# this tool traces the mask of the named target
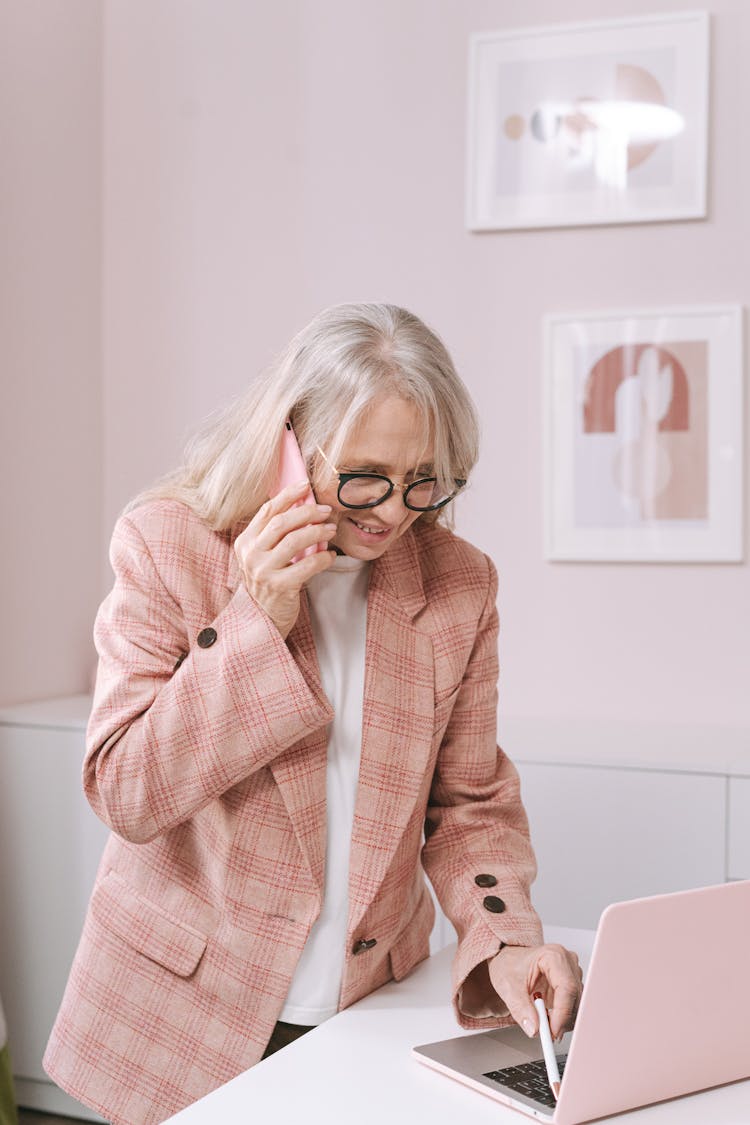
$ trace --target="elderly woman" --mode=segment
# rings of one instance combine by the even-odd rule
[[[95,632],[100,661],[83,777],[88,799],[111,830],[70,979],[45,1057],[47,1072],[65,1089],[117,1125],[144,1125],[160,1121],[391,979],[399,980],[427,955],[434,911],[422,867],[459,936],[451,990],[457,1019],[466,1028],[494,1027],[516,1020],[532,1035],[538,1023],[529,992],[540,987],[546,995],[554,1035],[573,1024],[581,974],[572,953],[546,944],[528,894],[535,867],[516,772],[495,742],[497,671],[496,573],[490,560],[441,523],[477,459],[475,409],[442,343],[416,316],[389,305],[343,305],[322,312],[293,341],[277,365],[192,443],[184,467],[132,504],[115,528],[111,554],[116,584],[99,611]],[[304,479],[275,493],[282,437],[291,418],[318,502],[301,503],[309,486]]]

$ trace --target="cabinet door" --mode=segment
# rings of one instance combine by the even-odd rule
[[[42,1055],[60,1002],[80,933],[96,870],[108,832],[86,803],[80,782],[85,738],[82,730],[0,725],[0,986],[8,1027],[19,1104],[101,1121],[58,1089],[42,1070]]]
[[[521,779],[523,799],[528,812],[539,872],[533,891],[534,903],[545,924],[595,929],[603,909],[612,902],[722,882],[725,877],[725,778],[712,775],[575,766],[517,763]]]
[[[729,783],[729,840],[728,875],[729,879],[744,880],[750,879],[750,778],[732,777]]]

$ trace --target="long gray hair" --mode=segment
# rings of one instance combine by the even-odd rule
[[[377,398],[393,393],[418,406],[425,423],[425,441],[432,440],[436,477],[451,492],[455,478],[468,479],[478,454],[478,424],[475,408],[443,343],[419,318],[404,309],[388,304],[341,304],[321,311],[293,340],[265,374],[253,382],[244,395],[211,419],[187,446],[183,465],[130,502],[130,508],[159,497],[183,501],[215,530],[229,530],[249,521],[269,496],[277,470],[283,426],[290,415],[313,483],[328,471],[316,449],[323,448],[331,464],[336,464],[347,435]],[[446,508],[426,515],[422,519],[445,518]]]

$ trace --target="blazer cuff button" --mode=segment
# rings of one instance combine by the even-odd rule
[[[495,896],[486,896],[483,901],[484,908],[493,913],[498,914],[503,913],[506,909],[504,901],[500,898]]]
[[[482,888],[490,888],[497,885],[497,879],[494,875],[487,873],[483,873],[475,876],[475,884]]]

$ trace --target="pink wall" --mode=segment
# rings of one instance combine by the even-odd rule
[[[710,218],[704,222],[472,235],[463,226],[467,36],[475,30],[558,21],[561,5],[550,0],[476,2],[417,0],[354,4],[347,0],[273,5],[154,3],[113,0],[107,5],[105,132],[105,524],[134,489],[175,461],[185,430],[217,402],[233,395],[308,316],[331,301],[380,297],[409,305],[442,332],[480,406],[485,423],[484,451],[471,493],[460,506],[459,529],[492,553],[501,570],[502,708],[509,713],[738,723],[750,720],[747,641],[750,611],[749,566],[549,564],[542,560],[541,480],[540,321],[546,311],[701,302],[750,302],[750,283],[741,246],[748,247],[748,148],[738,140],[750,101],[746,61],[750,51],[750,7],[741,0],[711,0],[713,43]],[[653,11],[649,0],[569,0],[564,19],[575,20]],[[684,0],[659,0],[656,10],[684,9]]]
[[[442,333],[480,407],[485,426],[484,450],[472,489],[459,508],[459,530],[491,553],[501,569],[502,708],[507,714],[744,723],[750,718],[746,637],[750,631],[749,566],[551,564],[542,560],[541,319],[549,311],[715,302],[750,303],[747,267],[749,161],[744,122],[749,104],[750,8],[744,0],[705,0],[713,16],[709,219],[701,222],[471,235],[463,224],[468,34],[476,30],[684,9],[683,0],[569,0],[564,13],[554,0],[442,0],[385,0],[367,4],[328,0],[251,4],[222,0],[105,0],[103,45],[103,450],[99,562],[104,590],[109,581],[105,547],[115,515],[131,494],[177,460],[186,432],[217,404],[234,395],[309,316],[329,302],[362,298],[389,299],[411,307]]]
[[[101,24],[99,7],[88,0],[4,0],[0,8],[0,372],[2,387],[0,426],[2,645],[0,649],[0,704],[77,692],[86,687],[92,663],[91,620],[100,596],[101,504],[100,224],[101,170],[100,119]]]

